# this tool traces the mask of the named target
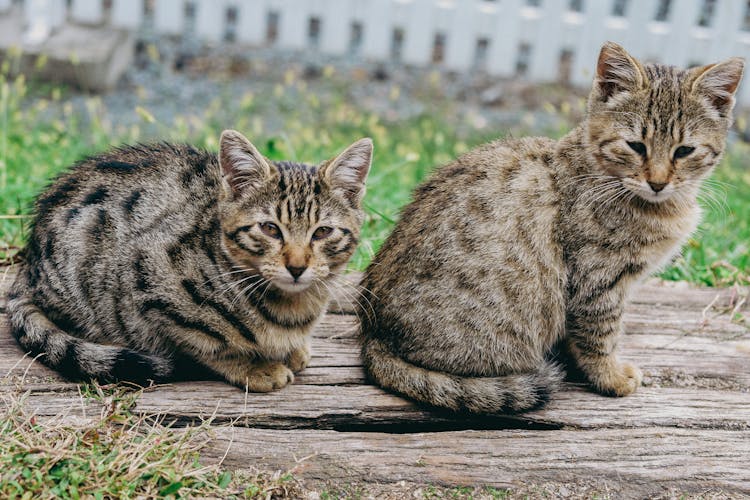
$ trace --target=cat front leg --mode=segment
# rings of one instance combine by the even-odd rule
[[[631,363],[620,361],[616,355],[616,347],[622,331],[622,317],[624,306],[624,289],[611,289],[609,290],[600,290],[598,294],[589,294],[584,297],[576,297],[573,301],[575,306],[568,309],[567,330],[569,351],[579,367],[597,392],[612,396],[626,396],[635,392],[641,384],[642,374],[639,368]]]
[[[605,395],[622,397],[634,393],[641,384],[642,374],[637,366],[628,362],[620,361],[614,353],[606,353],[588,345],[582,346],[581,342],[570,339],[569,346],[570,351],[579,367],[584,373],[591,384],[596,391]]]
[[[238,357],[207,359],[207,366],[222,376],[230,383],[251,392],[269,392],[281,389],[294,381],[294,374],[284,363],[276,361],[254,360]]]
[[[303,346],[292,351],[286,359],[284,364],[288,367],[295,373],[302,371],[308,364],[311,358],[309,341],[306,341]]]

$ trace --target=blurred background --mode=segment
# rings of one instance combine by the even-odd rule
[[[436,166],[489,139],[532,134],[560,137],[581,119],[599,48],[605,40],[614,40],[640,59],[686,67],[750,54],[750,2],[741,0],[68,0],[0,0],[0,262],[13,262],[23,244],[33,197],[60,171],[83,156],[116,144],[160,140],[187,142],[215,150],[221,130],[232,127],[243,132],[270,158],[315,163],[332,156],[359,137],[371,136],[377,151],[368,185],[364,239],[351,267],[362,270],[390,231],[413,187]],[[699,232],[661,277],[707,285],[750,284],[750,171],[746,145],[750,84],[740,87],[737,118],[725,159],[700,198],[707,214]]]

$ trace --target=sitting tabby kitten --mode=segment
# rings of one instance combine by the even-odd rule
[[[617,360],[616,349],[625,299],[634,282],[668,261],[695,228],[701,215],[695,198],[702,182],[720,160],[744,63],[741,58],[683,71],[663,65],[642,65],[615,43],[602,46],[585,121],[559,141],[542,138],[497,141],[478,148],[439,170],[418,189],[393,232],[367,270],[363,283],[372,304],[361,309],[364,363],[371,378],[384,387],[438,407],[487,414],[524,411],[542,406],[561,379],[560,369],[548,361],[553,345],[562,340],[596,391],[620,397],[634,392],[641,382],[641,373],[635,365]]]
[[[193,370],[203,367],[250,391],[269,391],[286,386],[310,359],[307,336],[326,307],[330,282],[340,273],[355,250],[363,215],[360,205],[372,154],[372,141],[363,138],[334,159],[317,166],[267,160],[239,132],[225,131],[221,136],[219,156],[186,146],[161,145],[128,147],[85,160],[57,179],[36,202],[36,217],[23,264],[10,293],[7,307],[13,332],[21,345],[69,378],[95,378],[103,381],[124,380],[140,383],[184,377],[175,371],[177,361]]]

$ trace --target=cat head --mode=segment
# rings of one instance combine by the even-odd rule
[[[586,125],[587,151],[600,173],[617,178],[633,195],[652,204],[696,194],[701,181],[719,161],[724,149],[726,136],[732,121],[731,113],[735,102],[734,96],[742,76],[745,61],[737,57],[715,64],[683,70],[661,65],[643,64],[631,56],[619,45],[609,42],[602,47],[598,60],[593,88],[589,97]]]
[[[365,180],[370,168],[373,150],[370,138],[360,139],[334,158],[316,166],[289,162],[275,162],[263,157],[247,139],[236,131],[226,130],[221,135],[219,161],[222,172],[222,191],[219,203],[224,248],[235,265],[256,272],[278,289],[290,293],[301,292],[343,270],[356,248],[364,215],[361,206],[365,190]]]

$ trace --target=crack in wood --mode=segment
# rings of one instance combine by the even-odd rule
[[[545,409],[521,415],[494,417],[459,415],[417,405],[369,384],[362,367],[356,338],[357,318],[351,314],[353,304],[340,297],[341,307],[325,316],[312,336],[313,360],[290,387],[271,394],[248,394],[221,381],[201,380],[150,387],[138,396],[134,412],[181,429],[211,418],[217,436],[203,459],[213,464],[226,452],[231,431],[235,439],[223,466],[241,468],[251,465],[290,470],[311,481],[411,482],[449,485],[480,484],[507,486],[522,482],[566,484],[591,483],[622,496],[634,493],[641,497],[656,496],[673,487],[682,492],[700,492],[712,487],[729,493],[750,493],[750,478],[745,465],[750,461],[750,331],[722,313],[702,322],[703,310],[718,296],[716,307],[731,305],[733,291],[662,287],[647,282],[635,294],[624,315],[626,332],[620,343],[620,357],[642,366],[645,386],[627,398],[605,398],[590,391],[573,373]],[[77,386],[39,363],[26,358],[8,331],[7,317],[0,312],[0,378],[0,399],[16,400],[20,397],[39,418],[80,417],[101,410],[101,402],[82,398]],[[0,310],[5,308],[4,295],[11,279],[0,282]],[[297,457],[311,457],[300,465]]]

